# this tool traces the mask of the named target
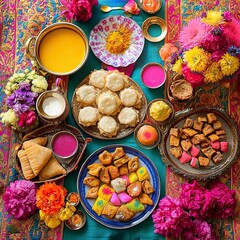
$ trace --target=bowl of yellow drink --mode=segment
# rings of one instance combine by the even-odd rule
[[[89,47],[87,38],[85,34],[82,29],[75,25],[71,23],[63,22],[59,22],[51,25],[42,30],[39,34],[35,40],[34,49],[34,56],[37,62],[42,69],[49,73],[60,76],[68,75],[73,73],[79,70],[84,64],[87,59],[89,51]]]
[[[149,121],[155,124],[159,125],[163,125],[171,121],[174,116],[175,112],[173,106],[170,101],[169,101],[165,99],[157,98],[159,99],[155,99],[148,104],[147,111],[147,117]]]

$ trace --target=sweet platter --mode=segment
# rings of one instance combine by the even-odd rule
[[[42,137],[47,137],[47,142],[46,147],[51,149],[50,144],[51,140],[55,134],[62,131],[66,131],[72,133],[76,138],[78,142],[78,149],[75,155],[67,159],[64,159],[56,155],[54,155],[55,158],[61,165],[66,171],[66,173],[52,177],[48,179],[42,180],[40,180],[38,176],[30,180],[36,183],[40,183],[44,182],[55,181],[63,178],[71,172],[77,169],[79,161],[80,161],[84,152],[88,142],[92,140],[88,139],[84,139],[80,131],[76,128],[64,123],[59,123],[61,124],[51,125],[53,124],[46,125],[31,132],[30,132],[24,136],[21,142],[18,146],[16,150],[15,158],[16,166],[21,176],[24,178],[23,170],[22,169],[18,155],[18,151],[22,148],[24,142],[25,142],[32,139]]]
[[[110,145],[99,149],[90,155],[86,160],[82,166],[78,174],[77,185],[78,192],[80,196],[80,200],[86,212],[94,219],[103,225],[115,229],[126,229],[134,226],[144,221],[153,211],[157,204],[159,200],[160,194],[160,180],[159,175],[155,166],[153,162],[146,156],[141,152],[131,147],[122,145]],[[145,167],[150,177],[150,181],[155,191],[150,195],[153,202],[153,205],[145,205],[145,209],[141,212],[136,213],[130,220],[126,221],[120,221],[114,218],[110,219],[102,215],[99,216],[92,208],[94,204],[95,199],[91,199],[85,198],[86,193],[90,188],[84,184],[84,180],[88,175],[88,166],[95,163],[99,163],[98,155],[106,151],[112,154],[115,150],[115,149],[120,147],[123,148],[127,156],[132,157],[138,157],[139,163],[139,167]]]
[[[135,89],[140,95],[138,107],[134,108],[138,113],[138,122],[134,126],[121,124],[120,123],[118,119],[119,112],[116,114],[111,116],[115,119],[119,127],[116,134],[115,135],[110,137],[100,133],[98,126],[97,126],[99,121],[98,121],[94,124],[90,126],[85,126],[79,122],[79,114],[80,110],[87,106],[83,104],[78,101],[78,99],[77,92],[80,87],[84,86],[89,85],[90,74],[89,76],[88,76],[79,83],[74,92],[72,98],[72,113],[75,120],[79,127],[85,132],[91,136],[96,138],[105,140],[120,139],[125,137],[131,134],[134,130],[136,126],[144,120],[146,108],[147,108],[147,100],[144,93],[139,85],[129,77],[125,75],[129,84],[128,85],[128,86],[123,89]],[[116,91],[118,92],[111,92],[115,95],[117,95],[117,98],[120,98],[121,91]],[[104,91],[105,87],[104,89],[97,89],[98,93]],[[120,107],[119,106],[119,111],[124,107],[122,103]],[[95,102],[93,107],[97,107]],[[106,72],[112,72],[114,71],[104,71]],[[98,71],[103,71],[105,70],[95,70]]]
[[[94,27],[90,33],[89,44],[92,50],[96,57],[106,64],[116,67],[124,67],[129,65],[133,63],[138,59],[142,52],[144,47],[145,40],[142,31],[141,27],[133,20],[127,17],[121,16],[110,16],[100,21],[95,27]],[[126,27],[128,29],[132,30],[131,38],[131,42],[129,48],[121,54],[114,54],[106,50],[106,39],[109,33],[116,30],[119,25]]]
[[[237,158],[238,154],[239,154],[238,147],[239,142],[236,125],[234,121],[224,110],[211,107],[212,108],[206,108],[202,107],[197,109],[188,109],[177,112],[174,118],[163,134],[162,141],[159,146],[159,150],[165,165],[170,167],[173,171],[190,179],[205,180],[214,178],[220,175],[232,165]],[[206,135],[209,143],[208,146],[201,145],[206,142],[198,143],[195,145],[200,151],[196,158],[200,158],[204,161],[197,166],[188,160],[186,162],[179,156],[173,155],[171,150],[174,146],[170,143],[171,133],[172,129],[184,129],[184,124],[188,118],[189,119],[197,120],[205,117],[208,114],[213,114],[216,116],[217,120],[216,120],[221,127],[217,130],[213,131],[212,135]],[[213,140],[220,145],[216,148],[211,139],[212,136],[219,140]],[[206,157],[205,152],[208,156],[208,152],[204,151],[207,149],[211,151],[213,156]],[[188,150],[182,150],[182,152],[186,153],[191,156],[191,148]],[[224,135],[215,136],[218,134],[218,130],[221,132],[223,131]],[[220,159],[213,158],[219,153]],[[186,141],[181,139],[179,146],[183,146],[181,141]],[[227,150],[222,148],[223,145],[227,146]],[[210,125],[207,121],[203,126]],[[207,159],[207,164],[203,162]]]

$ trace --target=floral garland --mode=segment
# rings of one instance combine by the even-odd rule
[[[184,76],[184,78],[190,82],[194,87],[203,85],[205,83],[214,83],[226,78],[229,79],[240,73],[240,40],[239,36],[240,32],[240,21],[233,17],[230,12],[220,12],[211,10],[199,17],[190,20],[186,26],[184,26],[180,33],[178,47],[170,43],[166,43],[159,51],[160,57],[171,67],[173,71]]]
[[[38,75],[34,70],[32,71],[26,70],[21,73],[16,73],[10,77],[6,85],[5,90],[5,94],[7,95],[6,100],[6,105],[8,109],[7,111],[0,114],[0,118],[1,122],[7,126],[11,126],[14,129],[20,130],[24,129],[28,129],[30,127],[37,125],[37,116],[35,110],[35,106],[36,100],[39,94],[40,94],[46,90],[48,86],[47,80],[42,76]]]
[[[205,221],[209,219],[224,219],[233,216],[236,206],[235,190],[229,190],[226,185],[218,181],[210,183],[207,188],[202,187],[195,179],[192,183],[184,183],[182,186],[182,190],[179,199],[174,199],[168,196],[164,197],[159,203],[158,208],[153,212],[152,216],[155,229],[155,233],[174,238],[182,237],[186,240],[192,240],[196,239],[201,240],[213,240],[218,239],[213,229],[211,224]]]

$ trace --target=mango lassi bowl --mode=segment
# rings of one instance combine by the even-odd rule
[[[89,46],[87,38],[85,34],[82,29],[75,25],[71,23],[63,22],[59,22],[51,25],[42,30],[39,34],[36,39],[34,37],[30,38],[27,42],[27,53],[30,54],[29,48],[31,41],[35,40],[34,46],[34,54],[32,54],[38,64],[43,70],[47,72],[58,76],[62,76],[69,75],[79,70],[83,66],[87,59],[89,52]]]

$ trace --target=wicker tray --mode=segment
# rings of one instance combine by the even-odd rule
[[[88,134],[93,137],[100,139],[107,140],[120,139],[132,134],[136,126],[134,127],[130,127],[120,126],[120,127],[116,136],[112,137],[107,137],[100,134],[99,130],[96,125],[94,126],[85,127],[78,122],[78,117],[81,106],[82,107],[78,101],[77,100],[76,93],[76,89],[85,84],[88,84],[89,80],[89,76],[86,77],[86,78],[81,81],[75,90],[73,94],[72,101],[72,113],[75,120],[79,127]],[[128,78],[129,83],[130,81],[130,85],[140,92],[142,95],[142,105],[140,109],[136,109],[139,111],[139,122],[138,124],[142,122],[144,119],[147,106],[147,100],[145,95],[140,86],[129,77]],[[113,116],[117,122],[118,122],[117,116]]]
[[[40,181],[37,177],[31,180],[32,181],[36,183],[40,183],[44,182],[55,181],[63,178],[68,174],[78,168],[78,164],[81,159],[87,145],[87,143],[91,141],[91,139],[87,138],[88,139],[84,139],[80,131],[76,128],[71,126],[64,123],[60,123],[60,124],[53,125],[53,124],[46,125],[25,135],[20,143],[16,149],[15,154],[15,159],[16,167],[22,177],[24,178],[20,162],[17,155],[18,150],[20,150],[23,144],[23,142],[37,137],[47,136],[48,138],[48,142],[47,147],[49,147],[52,136],[56,133],[60,131],[68,131],[74,134],[78,140],[78,144],[79,144],[77,153],[71,158],[68,160],[63,162],[62,160],[55,156],[55,157],[61,164],[66,170],[66,175],[59,175],[53,178],[45,180]]]

